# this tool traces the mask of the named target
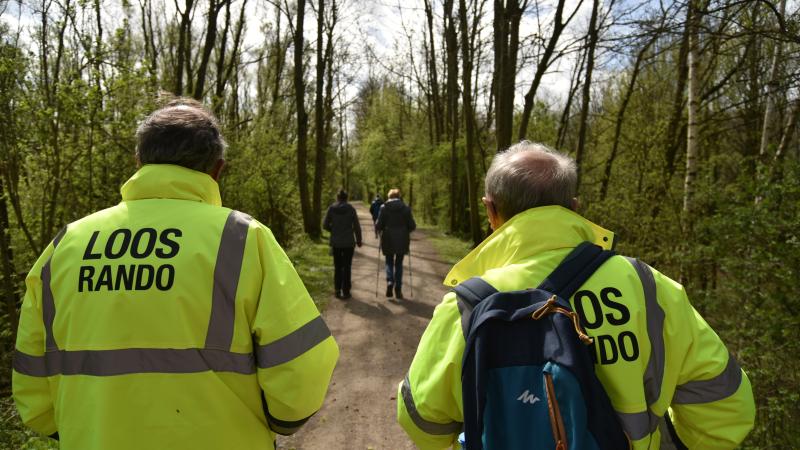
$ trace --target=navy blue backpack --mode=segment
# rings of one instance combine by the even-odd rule
[[[479,277],[469,279],[455,287],[459,300],[466,343],[462,369],[462,385],[465,449],[470,450],[556,449],[561,450],[628,449],[631,445],[621,426],[604,389],[596,376],[588,344],[592,339],[583,332],[577,315],[573,312],[568,300],[604,261],[616,254],[584,241],[537,288],[511,292],[499,292]]]

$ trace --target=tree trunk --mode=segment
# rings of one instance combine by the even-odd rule
[[[7,203],[7,199],[2,177],[0,177],[0,257],[2,261],[3,287],[3,300],[8,322],[11,327],[12,336],[16,334],[18,324],[17,301],[17,286],[16,271],[14,267],[13,254],[13,250],[11,245],[10,224]]]
[[[194,87],[194,92],[193,97],[199,101],[203,98],[205,86],[206,76],[211,54],[215,46],[217,31],[217,20],[220,9],[229,0],[221,0],[218,4],[216,0],[209,0],[209,6],[205,42],[197,75],[197,81]],[[224,47],[225,42],[221,43]]]
[[[443,109],[441,103],[440,90],[438,76],[434,34],[432,8],[429,0],[425,0],[424,4],[427,22],[429,45],[430,51],[428,60],[432,108],[432,113],[434,144],[438,145],[441,140],[444,126]]]
[[[214,93],[212,103],[215,114],[219,117],[223,101],[222,95],[224,92],[224,87],[225,83],[224,79],[226,56],[228,34],[231,26],[231,2],[225,3],[225,18],[216,59],[216,73]],[[235,53],[231,58],[235,60]]]
[[[783,54],[783,46],[781,40],[775,40],[775,47],[770,65],[767,87],[765,106],[761,136],[759,148],[759,162],[762,167],[759,173],[766,173],[763,169],[768,163],[769,159],[768,154],[768,147],[772,131],[772,124],[775,120],[775,100],[777,96],[787,94],[784,92],[780,92],[780,86],[778,78]],[[786,0],[781,0],[779,9],[781,15],[785,15],[786,4]]]
[[[449,203],[450,211],[450,232],[455,233],[459,230],[458,171],[458,154],[456,144],[459,130],[458,109],[458,46],[453,14],[453,0],[444,0],[444,28],[447,59],[447,112],[449,125],[450,151],[450,199]]]
[[[178,45],[176,52],[177,61],[174,74],[175,79],[174,84],[173,93],[178,96],[183,95],[183,75],[186,63],[185,59],[188,52],[187,49],[191,44],[187,38],[188,31],[191,27],[191,13],[194,6],[194,0],[185,0],[185,5],[182,11],[178,4],[178,0],[175,0],[175,7],[179,14],[180,18]]]
[[[668,186],[676,168],[675,160],[680,146],[682,131],[681,123],[683,115],[684,105],[684,94],[686,87],[688,72],[689,27],[687,22],[681,43],[681,47],[679,51],[678,68],[675,92],[673,99],[673,106],[672,115],[667,130],[667,150],[665,156],[665,165],[664,186]]]
[[[495,91],[495,116],[496,152],[510,147],[513,128],[515,81],[517,67],[517,56],[519,44],[519,27],[523,11],[527,4],[526,0],[521,6],[516,0],[494,0],[494,16],[493,20],[495,69],[494,75]]]
[[[566,21],[562,22],[565,0],[558,0],[554,21],[553,32],[538,63],[531,86],[524,97],[524,105],[519,127],[518,137],[520,141],[526,138],[530,117],[534,104],[535,96],[541,81],[551,63],[551,58],[554,52],[556,46],[564,29],[574,16],[580,5],[576,6],[575,10]]]
[[[279,6],[276,5],[276,24],[275,39],[273,48],[275,61],[274,66],[274,79],[273,79],[271,100],[269,112],[270,117],[274,116],[275,109],[281,94],[281,84],[282,74],[285,63],[285,56],[286,49],[281,41],[281,12]]]
[[[606,199],[607,191],[611,176],[612,167],[618,151],[625,112],[632,96],[639,73],[641,64],[647,51],[659,35],[655,34],[642,48],[638,53],[631,74],[631,78],[622,100],[615,125],[614,137],[611,152],[605,163],[604,173],[602,178],[600,196],[601,201]]]
[[[155,44],[154,30],[152,22],[152,0],[144,0],[144,3],[140,0],[140,4],[145,57],[148,62],[148,72],[152,86],[155,86],[158,79],[158,50]]]
[[[583,170],[582,166],[585,149],[586,137],[588,126],[588,116],[591,105],[591,101],[590,97],[592,84],[592,78],[595,60],[595,51],[599,36],[599,32],[597,23],[599,12],[600,4],[599,0],[594,0],[590,21],[588,35],[588,43],[586,69],[586,76],[584,81],[582,97],[582,106],[579,124],[578,142],[577,146],[575,159],[577,166],[578,173],[577,184],[579,190]]]
[[[304,230],[307,234],[312,235],[314,231],[313,218],[311,212],[311,206],[308,189],[307,154],[308,116],[305,109],[305,93],[303,59],[304,44],[303,31],[305,0],[298,0],[296,23],[294,35],[294,81],[297,124],[297,177],[300,199],[300,203],[303,220]]]
[[[475,119],[472,102],[472,92],[471,88],[472,78],[472,59],[474,52],[469,40],[468,23],[466,0],[459,0],[459,8],[462,63],[463,70],[462,75],[462,94],[466,135],[466,147],[467,159],[466,163],[467,189],[469,208],[470,230],[473,242],[476,247],[482,240],[482,234],[479,223],[477,193],[476,194],[477,183],[475,171],[475,123]],[[480,20],[477,16],[472,20]]]
[[[699,34],[700,13],[697,0],[690,0],[687,9],[687,25],[689,29],[688,66],[688,97],[687,128],[686,171],[684,184],[683,207],[683,213],[685,232],[690,234],[693,217],[695,183],[697,172],[699,119],[699,77],[700,47],[698,42]]]
[[[586,56],[586,52],[584,49],[577,60],[570,81],[569,93],[559,122],[559,126],[557,136],[556,148],[560,149],[564,147],[566,142],[567,133],[569,129],[569,123],[571,119],[572,103],[573,99],[576,98],[578,89],[581,87],[580,78],[582,77]]]
[[[788,150],[789,144],[792,139],[796,129],[798,121],[800,121],[800,99],[795,99],[788,115],[786,123],[783,129],[782,136],[779,144],[771,163],[769,181],[772,183],[779,181],[782,173],[782,162]]]
[[[326,66],[332,64],[328,57],[328,49],[324,47],[325,0],[318,0],[317,9],[317,52],[316,75],[315,110],[315,168],[313,184],[312,211],[312,223],[313,227],[312,237],[316,238],[320,236],[321,232],[320,226],[322,218],[321,212],[322,208],[322,190],[326,169],[326,154],[327,148],[325,86]],[[329,41],[328,47],[332,48]]]

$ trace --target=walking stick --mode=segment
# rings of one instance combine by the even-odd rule
[[[412,298],[414,297],[413,290],[413,278],[412,259],[412,255],[410,249],[410,245],[409,248],[409,275],[411,299]]]
[[[376,247],[377,248],[376,267],[376,274],[375,293],[375,297],[377,300],[378,294],[378,287],[380,275],[380,238]]]

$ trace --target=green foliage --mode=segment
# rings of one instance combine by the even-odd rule
[[[297,192],[297,186],[293,179],[296,168],[294,149],[283,143],[283,135],[288,124],[277,124],[265,115],[257,119],[255,126],[250,129],[248,133],[240,134],[239,140],[231,142],[227,157],[227,167],[221,182],[221,186],[224,204],[249,213],[270,227],[279,242],[284,244],[289,242],[290,238],[301,230],[300,207]]]
[[[698,225],[698,240],[704,244],[693,255],[692,264],[707,266],[705,277],[694,284],[695,303],[715,329],[734,351],[753,383],[757,406],[757,426],[746,443],[747,448],[797,448],[800,444],[800,437],[797,433],[796,418],[800,416],[800,396],[796,389],[800,382],[800,360],[786,355],[796,355],[800,350],[800,342],[794,337],[800,324],[800,251],[800,165],[795,161],[787,165],[784,179],[760,191],[761,198],[754,204],[756,186],[751,178],[742,177],[725,189],[713,189],[710,185],[705,193],[708,202],[718,206],[714,214],[704,217]]]
[[[23,425],[20,420],[16,410],[10,397],[0,397],[0,450],[57,450],[59,447],[58,442],[49,438],[37,435]]]

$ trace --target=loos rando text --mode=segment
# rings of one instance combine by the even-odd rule
[[[173,265],[165,262],[156,265],[144,262],[131,264],[113,264],[113,260],[117,260],[127,255],[136,260],[148,259],[152,263],[154,258],[167,261],[177,255],[180,250],[180,245],[177,239],[182,236],[181,230],[173,228],[164,229],[160,232],[152,228],[144,228],[134,231],[123,228],[112,231],[106,237],[102,231],[94,231],[90,238],[83,255],[83,261],[99,260],[104,265],[81,265],[79,275],[78,292],[93,291],[145,290],[154,287],[163,291],[169,290],[174,283],[175,269]]]

